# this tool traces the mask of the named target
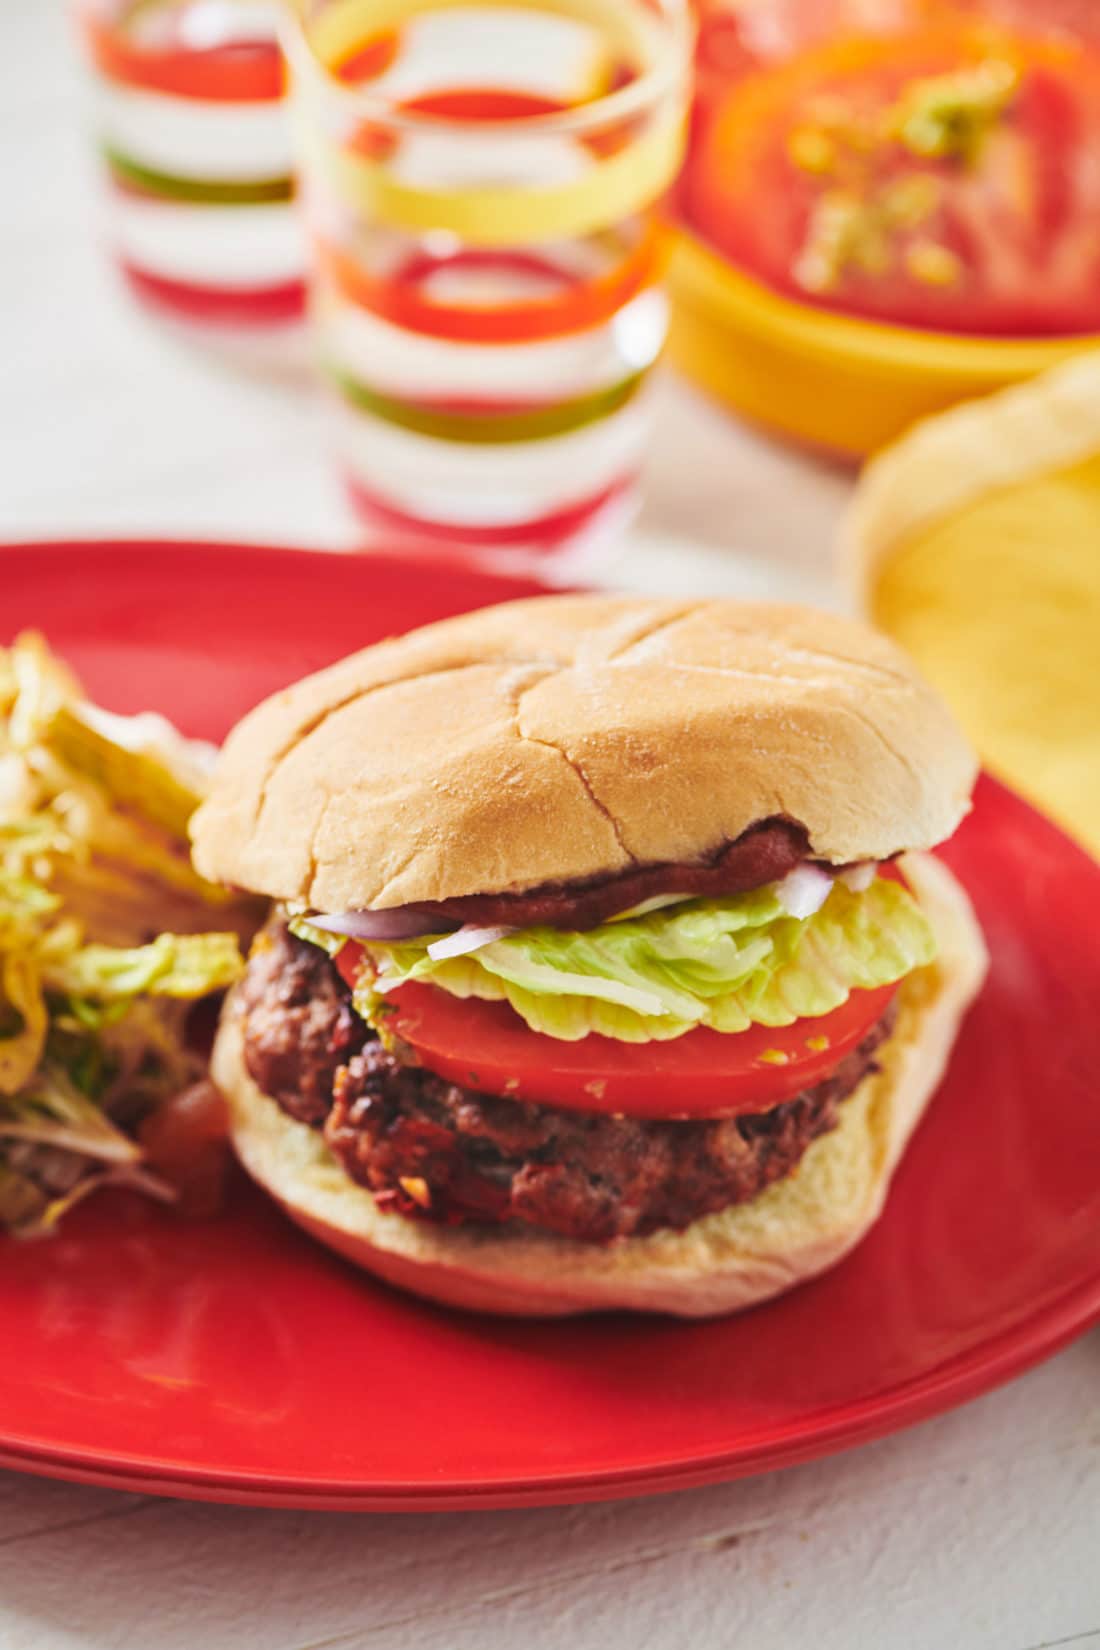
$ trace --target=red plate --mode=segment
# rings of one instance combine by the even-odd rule
[[[696,1325],[621,1316],[537,1325],[473,1318],[422,1305],[374,1283],[309,1242],[243,1183],[225,1219],[191,1227],[136,1201],[86,1205],[55,1242],[7,1249],[0,1290],[0,1464],[87,1481],[231,1502],[339,1508],[426,1509],[553,1503],[684,1487],[792,1463],[880,1435],[969,1399],[1050,1353],[1100,1317],[1100,950],[1100,869],[1023,802],[986,779],[974,814],[944,854],[969,887],[992,944],[993,972],[958,1045],[950,1074],[900,1169],[885,1216],[864,1244],[832,1274],[746,1316]],[[0,552],[3,631],[39,625],[109,706],[158,707],[194,733],[215,736],[263,693],[373,637],[530,588],[448,569],[223,546],[35,546]]]

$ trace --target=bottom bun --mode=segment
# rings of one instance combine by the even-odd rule
[[[988,962],[983,939],[965,892],[940,862],[925,855],[909,855],[902,866],[937,934],[937,961],[907,978],[899,991],[896,1028],[877,1053],[878,1068],[841,1104],[839,1126],[810,1145],[796,1173],[774,1184],[752,1201],[701,1218],[683,1231],[664,1230],[601,1247],[520,1228],[439,1226],[379,1211],[370,1193],[350,1179],[329,1152],[320,1133],[290,1118],[252,1082],[244,1064],[241,1031],[230,1000],[216,1041],[211,1069],[230,1106],[233,1142],[246,1170],[307,1233],[393,1284],[446,1304],[507,1315],[556,1316],[620,1307],[700,1318],[738,1310],[767,1299],[833,1266],[864,1236],[882,1209],[893,1169],[944,1071],[962,1016],[981,985]]]

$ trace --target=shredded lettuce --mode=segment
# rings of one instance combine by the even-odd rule
[[[48,1016],[35,963],[30,957],[11,952],[0,959],[0,990],[4,1016],[0,1022],[0,1095],[14,1095],[30,1080],[37,1068],[45,1045]]]
[[[804,920],[786,915],[771,886],[730,898],[689,900],[580,933],[541,926],[522,930],[460,957],[435,961],[426,952],[431,939],[365,947],[377,973],[356,992],[356,1005],[367,1019],[377,1012],[377,999],[408,981],[425,981],[460,997],[507,1000],[533,1030],[570,1042],[593,1032],[628,1042],[673,1039],[700,1025],[733,1034],[753,1024],[784,1026],[801,1017],[822,1016],[844,1003],[851,990],[886,985],[933,960],[935,945],[931,927],[912,895],[896,881],[879,877],[862,893],[836,882],[820,910]]]
[[[44,968],[44,982],[49,990],[102,1002],[115,1002],[142,994],[192,999],[231,985],[241,971],[240,947],[234,933],[210,933],[198,935],[161,934],[147,946],[125,949],[90,943]]]
[[[141,1155],[139,1146],[100,1109],[79,1087],[63,1068],[48,1061],[23,1092],[9,1099],[0,1112],[0,1141],[19,1139],[61,1148],[106,1161],[129,1163],[137,1162]]]
[[[101,1183],[121,1181],[162,1197],[166,1188],[143,1169],[136,1130],[146,1116],[202,1075],[203,1060],[186,1043],[186,1017],[190,1002],[232,984],[244,967],[241,946],[256,931],[263,908],[202,880],[191,867],[186,840],[187,819],[201,798],[209,748],[191,744],[158,717],[119,718],[88,704],[72,674],[31,634],[0,653],[0,1227],[27,1236],[51,1229],[69,1208]]]
[[[304,916],[292,914],[288,918],[287,926],[294,935],[314,945],[325,952],[329,956],[334,958],[347,942],[346,937],[315,926]]]

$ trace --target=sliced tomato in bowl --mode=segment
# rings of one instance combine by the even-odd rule
[[[427,1070],[464,1087],[521,1101],[580,1111],[626,1114],[636,1118],[692,1118],[733,1116],[765,1111],[826,1078],[884,1014],[897,986],[852,992],[846,1002],[828,1015],[801,1019],[786,1028],[754,1026],[732,1035],[701,1027],[670,1041],[627,1043],[593,1033],[572,1043],[532,1031],[507,1002],[455,997],[435,986],[411,982],[388,994],[387,1033],[408,1043]],[[353,983],[361,963],[360,948],[351,941],[339,953],[338,966],[345,979]]]
[[[844,36],[732,79],[723,97],[710,93],[680,190],[684,219],[730,261],[785,295],[866,318],[918,328],[996,336],[1052,336],[1100,331],[1100,50],[1080,40],[1034,36],[980,24],[930,26],[893,34]]]

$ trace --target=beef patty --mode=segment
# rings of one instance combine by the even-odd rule
[[[352,1008],[349,989],[325,953],[292,935],[282,923],[272,923],[256,938],[238,995],[244,1011],[243,1023],[246,1065],[256,1084],[294,1119],[319,1127],[332,1109],[335,1074],[375,1036],[371,1029]]]
[[[839,1104],[874,1067],[874,1052],[891,1030],[891,1009],[826,1080],[764,1113],[736,1118],[680,1121],[637,1120],[530,1105],[464,1089],[390,1054],[352,1010],[346,986],[326,954],[277,926],[265,932],[240,989],[246,1066],[257,1085],[290,1115],[323,1131],[325,1141],[350,1177],[371,1191],[379,1207],[413,1218],[449,1223],[516,1223],[592,1243],[689,1225],[701,1216],[754,1198],[768,1185],[792,1173],[812,1141],[837,1125]]]

